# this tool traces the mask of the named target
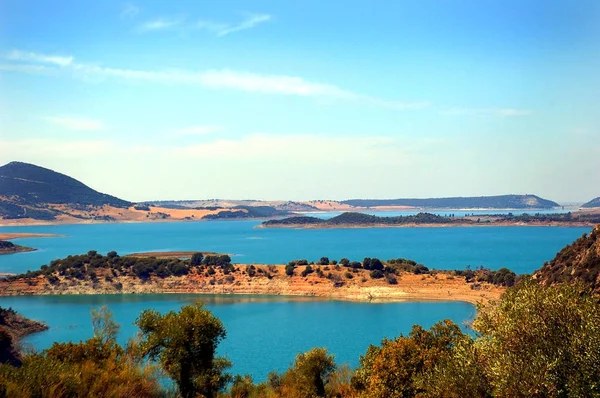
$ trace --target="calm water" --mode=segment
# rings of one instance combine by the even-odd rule
[[[144,251],[213,251],[234,254],[234,262],[282,263],[292,259],[318,260],[322,256],[338,259],[342,257],[359,260],[367,256],[386,259],[396,257],[410,258],[435,268],[443,269],[482,265],[491,268],[506,266],[518,273],[530,273],[555,255],[557,251],[591,228],[532,227],[373,228],[369,229],[267,229],[255,228],[261,221],[227,221],[223,222],[201,222],[76,225],[0,228],[0,232],[31,232],[60,234],[62,237],[15,240],[19,244],[39,248],[34,252],[0,256],[0,272],[23,272],[67,255],[84,253],[91,249],[104,253],[114,249],[122,254]],[[235,363],[234,373],[249,373],[261,381],[270,370],[282,371],[290,365],[296,354],[317,346],[325,346],[336,355],[338,362],[356,366],[360,354],[364,353],[369,344],[378,344],[383,337],[392,337],[408,332],[414,323],[427,327],[447,317],[460,324],[473,316],[474,308],[465,303],[416,302],[384,304],[354,303],[302,299],[199,296],[224,323],[229,335],[220,348],[221,354],[226,355]],[[46,348],[54,341],[81,340],[91,336],[90,308],[107,304],[122,327],[121,342],[135,334],[134,320],[143,309],[153,308],[162,312],[177,309],[199,297],[187,295],[124,295],[120,296],[73,296],[0,298],[0,305],[14,308],[29,317],[44,321],[52,328],[48,331],[31,336],[26,340],[38,349]]]
[[[224,355],[234,362],[233,373],[251,374],[255,380],[264,380],[270,370],[284,371],[291,363],[296,354],[317,346],[326,347],[334,354],[338,363],[347,363],[354,367],[358,365],[359,356],[365,352],[369,344],[379,344],[383,337],[393,338],[402,333],[407,334],[414,323],[427,327],[442,319],[451,319],[460,324],[474,316],[474,308],[470,304],[457,302],[413,302],[378,304],[323,301],[314,299],[268,298],[220,296],[201,297],[211,311],[224,322],[228,335],[219,348],[219,354]],[[92,336],[90,309],[106,304],[112,311],[117,322],[121,325],[120,338],[121,343],[136,334],[138,328],[132,324],[142,310],[152,308],[162,312],[177,310],[183,305],[197,300],[199,296],[187,295],[122,295],[118,296],[84,296],[12,297],[0,298],[0,305],[13,308],[30,318],[44,321],[50,326],[50,330],[29,336],[24,341],[39,349],[48,348],[53,341],[78,341]]]
[[[385,259],[400,257],[413,259],[432,268],[445,269],[461,269],[468,265],[473,267],[481,265],[494,269],[506,266],[518,273],[530,273],[552,258],[563,247],[592,228],[545,227],[460,227],[426,228],[317,229],[271,229],[255,228],[261,221],[216,221],[212,222],[183,222],[161,223],[73,225],[25,227],[2,227],[0,232],[32,232],[60,234],[64,237],[23,239],[14,241],[19,244],[39,248],[34,252],[0,256],[0,272],[13,272],[18,273],[36,269],[54,259],[87,252],[92,249],[105,253],[113,249],[122,254],[144,251],[213,251],[232,254],[234,262],[283,263],[293,259],[318,260],[322,255],[338,260],[343,256],[357,261],[367,256]]]

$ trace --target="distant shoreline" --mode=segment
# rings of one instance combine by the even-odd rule
[[[53,220],[19,219],[0,219],[0,227],[42,226],[100,224],[126,224],[187,222],[236,221],[263,221],[275,218],[269,217],[250,217],[246,218],[227,218],[215,220],[201,219],[160,218],[144,219],[131,219],[105,220],[79,219],[73,218]],[[442,208],[430,209],[398,207],[394,208],[390,207],[385,208],[377,207],[365,208],[337,209],[303,212],[296,212],[295,215],[314,215],[332,213],[382,213],[393,211],[410,213],[415,211],[430,212],[452,212],[487,211],[489,215],[493,215],[497,212],[513,211],[534,214],[541,211],[547,211],[552,209],[492,208]],[[369,224],[362,226],[346,226],[333,228],[361,228],[384,227],[439,227],[443,225],[410,224],[394,226],[388,225],[373,225]],[[599,213],[600,209],[573,210],[572,214],[582,214]],[[576,223],[569,225],[561,223],[555,226],[595,226],[594,222],[583,225]],[[469,223],[453,223],[445,226],[475,226]],[[501,225],[499,223],[494,226],[523,226],[519,223]],[[535,226],[554,226],[553,223],[542,224]],[[40,237],[44,234],[38,234],[34,236],[20,236],[23,237]],[[295,228],[309,228],[304,225],[299,227],[285,226]],[[474,225],[478,227],[487,225]],[[317,228],[330,228],[321,226]],[[272,228],[276,226],[268,226]]]
[[[586,222],[582,223],[574,222],[565,223],[555,222],[544,222],[528,223],[518,222],[514,223],[508,222],[499,222],[495,223],[469,223],[425,224],[408,223],[406,224],[340,224],[336,225],[326,224],[286,224],[268,225],[260,224],[254,228],[263,228],[274,229],[278,228],[299,229],[355,229],[378,228],[450,228],[457,227],[461,228],[466,227],[569,227],[573,228],[578,227],[594,227],[597,223]]]

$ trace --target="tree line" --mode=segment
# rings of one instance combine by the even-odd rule
[[[600,395],[600,304],[598,298],[582,285],[564,285],[545,287],[530,279],[524,279],[507,291],[498,302],[480,306],[472,326],[477,335],[462,332],[459,326],[448,320],[439,322],[428,329],[415,325],[410,333],[370,346],[362,356],[356,369],[335,362],[334,356],[322,347],[299,354],[284,373],[271,372],[265,381],[256,383],[250,375],[230,375],[231,361],[216,354],[219,343],[228,336],[222,322],[200,304],[183,306],[180,311],[161,314],[153,310],[144,310],[136,321],[140,335],[123,347],[116,342],[118,328],[106,307],[92,312],[94,335],[87,341],[76,343],[55,343],[47,350],[25,355],[20,366],[0,364],[0,397],[61,397],[100,396],[241,398],[274,397],[305,398],[314,397],[386,398],[407,397],[590,397]],[[158,380],[161,373],[168,375],[176,385],[176,391],[165,390]]]

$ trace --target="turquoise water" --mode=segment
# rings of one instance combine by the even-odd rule
[[[592,228],[542,227],[470,227],[432,228],[311,229],[269,229],[255,228],[261,221],[222,221],[218,222],[186,222],[134,224],[110,224],[10,227],[0,228],[0,232],[29,232],[61,234],[62,237],[21,239],[14,242],[40,249],[34,252],[0,256],[0,272],[23,272],[67,255],[84,253],[91,249],[104,253],[114,249],[122,254],[144,251],[213,251],[233,254],[234,262],[282,263],[292,259],[318,260],[322,256],[338,259],[342,257],[359,260],[367,256],[385,259],[398,257],[411,258],[433,268],[450,269],[481,265],[496,269],[505,265],[518,273],[530,273],[552,258],[556,252]],[[229,357],[236,364],[232,372],[249,374],[262,381],[270,370],[284,371],[298,354],[316,346],[324,346],[336,355],[337,361],[355,366],[369,344],[378,344],[383,337],[393,338],[401,333],[408,333],[413,323],[427,327],[446,317],[460,323],[473,317],[474,309],[470,304],[453,302],[418,302],[375,304],[269,297],[166,295],[121,295],[104,296],[0,297],[0,306],[14,308],[29,317],[44,321],[52,328],[48,331],[30,336],[25,341],[40,349],[46,348],[54,341],[79,340],[89,338],[92,332],[89,310],[107,304],[122,327],[121,342],[137,333],[133,322],[143,309],[153,308],[162,312],[176,309],[199,298],[206,301],[208,306],[225,324],[229,335],[220,348],[220,353]]]
[[[359,356],[365,352],[369,344],[379,344],[383,337],[393,338],[402,333],[407,334],[414,323],[427,327],[442,319],[451,319],[460,324],[474,316],[474,306],[459,302],[412,302],[377,304],[270,297],[200,296],[214,314],[221,319],[229,334],[219,348],[219,354],[224,355],[234,362],[233,373],[251,374],[255,380],[264,380],[270,370],[282,371],[288,368],[297,354],[315,347],[326,347],[335,355],[337,363],[347,363],[354,367],[358,365]],[[162,312],[177,310],[183,305],[197,300],[199,296],[187,295],[120,295],[116,296],[62,296],[8,297],[0,298],[0,306],[11,307],[28,317],[46,322],[50,326],[50,330],[29,336],[23,341],[39,349],[48,348],[53,341],[78,341],[92,336],[90,309],[106,304],[112,311],[117,322],[121,325],[120,341],[124,342],[136,334],[138,328],[132,324],[142,310],[152,308]]]
[[[271,229],[255,228],[261,221],[215,221],[211,222],[187,222],[42,226],[0,228],[0,232],[33,232],[61,234],[65,237],[20,239],[13,242],[40,249],[34,252],[0,256],[0,272],[13,272],[18,273],[36,269],[54,259],[87,252],[92,249],[105,253],[113,249],[122,254],[144,251],[167,251],[171,250],[194,251],[213,251],[232,254],[234,262],[280,263],[303,258],[314,261],[323,256],[339,260],[342,256],[356,261],[368,256],[386,259],[400,257],[413,259],[431,268],[446,269],[461,269],[468,265],[475,267],[480,265],[494,269],[508,267],[518,273],[531,273],[546,261],[552,259],[559,250],[583,234],[589,232],[592,228],[546,227],[468,227],[412,228],[326,229]]]

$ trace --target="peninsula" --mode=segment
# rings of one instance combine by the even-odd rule
[[[361,262],[341,258],[340,262],[323,257],[316,263],[310,263],[306,260],[292,261],[285,265],[241,264],[232,264],[230,256],[195,253],[188,259],[167,256],[163,253],[155,257],[120,256],[114,251],[104,256],[94,251],[85,254],[52,261],[49,265],[44,265],[37,271],[0,279],[0,296],[27,295],[85,294],[166,293],[235,294],[281,295],[319,297],[343,300],[368,301],[421,300],[460,301],[475,303],[498,298],[506,288],[515,282],[515,274],[506,269],[495,271],[485,269],[454,271],[440,271],[432,270],[411,260],[397,259],[382,261],[376,258],[366,258]]]
[[[440,227],[463,226],[593,226],[600,223],[600,212],[586,213],[537,214],[529,215],[498,214],[474,215],[461,217],[443,216],[422,212],[415,215],[388,217],[383,217],[367,214],[350,212],[346,212],[335,217],[328,219],[306,216],[299,216],[265,221],[259,226],[266,228],[280,227],[293,228],[361,228],[384,227]]]

